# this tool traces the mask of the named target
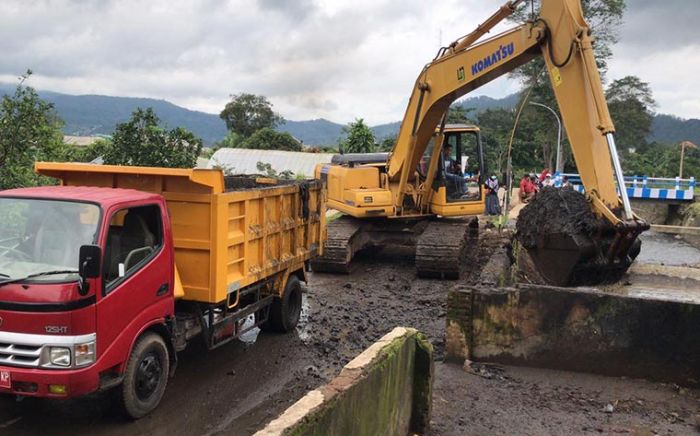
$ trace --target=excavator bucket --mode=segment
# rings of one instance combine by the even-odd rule
[[[544,188],[521,212],[516,226],[518,242],[527,252],[541,278],[549,284],[560,286],[594,285],[619,281],[637,256],[641,247],[641,241],[637,238],[640,232],[649,228],[646,223],[640,222],[634,226],[623,226],[613,227],[608,221],[595,215],[584,195],[570,189]]]

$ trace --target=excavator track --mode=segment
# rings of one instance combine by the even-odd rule
[[[419,237],[416,244],[415,263],[417,275],[425,278],[458,279],[464,258],[465,249],[468,241],[476,239],[478,232],[478,222],[475,218],[471,220],[454,220],[438,219],[431,221]]]
[[[351,262],[354,254],[362,248],[363,233],[362,228],[364,224],[362,221],[352,217],[344,215],[328,224],[327,227],[327,239],[325,244],[323,256],[317,257],[311,260],[311,266],[314,272],[319,272],[340,273],[347,274],[351,272]]]
[[[517,230],[516,237],[521,246],[525,249],[541,278],[546,283],[559,286],[571,286],[592,285],[617,282],[622,278],[640,251],[641,242],[637,237],[648,225],[627,229],[623,227],[615,228],[606,220],[595,215],[584,195],[569,189],[545,188],[521,211],[516,226]]]

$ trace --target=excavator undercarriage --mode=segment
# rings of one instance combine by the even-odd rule
[[[478,230],[478,221],[477,217],[450,219],[442,218],[410,220],[391,219],[360,219],[349,216],[342,216],[327,225],[328,234],[323,256],[311,260],[311,267],[315,272],[350,273],[353,266],[352,259],[362,250],[380,250],[387,247],[401,247],[416,252],[414,257],[417,275],[421,277],[432,277],[444,279],[457,279],[465,263],[465,254],[469,249],[469,241],[476,238]]]

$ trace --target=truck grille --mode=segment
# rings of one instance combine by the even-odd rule
[[[0,342],[0,365],[28,367],[38,367],[40,359],[41,351],[42,347],[40,346],[6,343]]]

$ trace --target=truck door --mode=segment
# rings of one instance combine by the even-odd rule
[[[118,209],[109,216],[109,228],[105,236],[102,273],[104,286],[97,307],[98,355],[103,356],[112,362],[105,362],[106,368],[123,362],[135,337],[145,324],[172,313],[172,283],[173,273],[172,258],[164,233],[164,213],[158,204]]]

